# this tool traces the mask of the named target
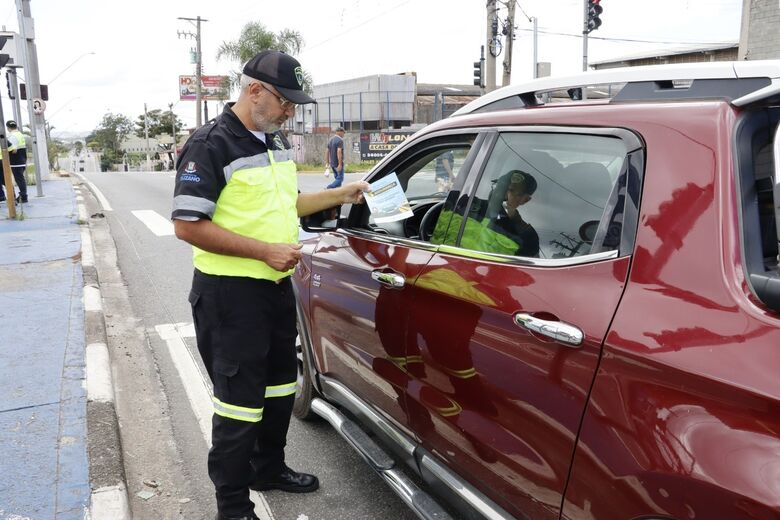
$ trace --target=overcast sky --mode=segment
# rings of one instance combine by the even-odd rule
[[[149,109],[167,109],[170,102],[187,127],[195,124],[194,101],[179,101],[178,76],[195,72],[189,56],[195,40],[177,37],[177,31],[194,32],[194,25],[176,18],[200,16],[209,21],[201,23],[204,74],[225,74],[240,67],[237,63],[215,60],[216,49],[221,42],[235,40],[246,21],[259,21],[275,32],[285,28],[298,30],[305,39],[305,50],[297,57],[318,84],[368,75],[415,71],[419,82],[471,84],[473,64],[485,39],[485,0],[283,0],[238,0],[210,1],[136,0],[129,2],[98,0],[32,0],[30,4],[34,21],[41,82],[50,84],[46,115],[55,132],[88,132],[96,127],[106,112],[121,113],[135,121],[146,103]],[[708,45],[739,40],[742,0],[603,0],[602,28],[590,34],[589,61],[601,61],[639,52],[676,48],[690,44]],[[513,84],[532,78],[532,25],[526,16],[539,18],[538,60],[552,62],[552,75],[577,73],[582,67],[582,43],[579,35],[582,25],[582,0],[519,0],[516,18],[518,33],[513,55]],[[0,0],[0,24],[10,31],[19,31],[15,1]],[[4,110],[7,120],[12,112],[3,87]],[[216,103],[209,103],[209,117],[216,115]],[[26,123],[26,105],[21,106]]]

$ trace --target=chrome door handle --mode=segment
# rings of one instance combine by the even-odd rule
[[[371,278],[376,281],[383,285],[394,288],[400,288],[404,287],[405,283],[405,277],[402,275],[394,273],[388,273],[380,271],[372,271]]]
[[[544,335],[573,347],[581,345],[584,335],[582,331],[577,327],[573,325],[558,321],[552,321],[540,319],[526,313],[515,313],[514,320],[516,324],[529,330]]]

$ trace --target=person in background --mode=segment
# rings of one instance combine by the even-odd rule
[[[325,159],[325,164],[330,166],[334,176],[334,180],[327,186],[327,189],[341,187],[344,177],[344,139],[345,131],[343,127],[337,127],[336,134],[328,141]]]
[[[216,490],[217,520],[256,520],[248,489],[307,493],[320,487],[316,476],[291,470],[285,463],[286,438],[293,407],[297,376],[296,339],[296,304],[290,277],[302,255],[298,241],[299,218],[344,203],[359,203],[369,184],[360,181],[316,193],[299,193],[293,152],[279,128],[295,113],[295,105],[315,102],[302,90],[303,76],[299,61],[279,51],[263,51],[249,60],[243,68],[238,102],[228,104],[220,116],[201,127],[189,138],[178,160],[172,216],[177,237],[193,245],[194,278],[190,296],[198,349],[213,384],[212,446],[208,458],[208,471]]]
[[[25,176],[25,172],[27,160],[26,149],[26,142],[24,134],[18,130],[16,121],[10,120],[6,122],[9,159],[9,165],[20,193],[15,201],[19,203],[28,203],[27,186]],[[6,198],[3,188],[4,183],[0,183],[0,201],[4,201]]]
[[[441,193],[448,193],[452,186],[455,178],[453,170],[454,157],[453,156],[452,150],[447,150],[439,155],[436,159],[435,166],[435,179],[437,187],[437,191]]]

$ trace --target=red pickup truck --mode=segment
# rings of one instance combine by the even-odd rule
[[[376,223],[366,205],[343,207],[340,219],[326,224],[315,218],[305,220],[304,258],[294,278],[299,301],[300,374],[295,413],[299,418],[325,417],[422,518],[641,519],[767,519],[780,517],[780,273],[778,269],[780,60],[614,69],[567,78],[547,78],[494,91],[408,139],[365,176],[369,183],[395,173],[414,214],[402,220]],[[453,162],[454,181],[448,181],[442,171],[444,160]]]

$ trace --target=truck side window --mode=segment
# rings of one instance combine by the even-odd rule
[[[615,209],[608,201],[617,199],[617,180],[625,165],[627,152],[622,140],[615,137],[577,134],[516,132],[500,135],[488,161],[465,216],[459,247],[483,252],[534,258],[565,258],[591,254],[593,233],[584,237],[580,229],[589,225],[595,230],[603,219],[613,218]],[[612,234],[609,241],[602,240],[596,252],[618,249],[619,243]]]

